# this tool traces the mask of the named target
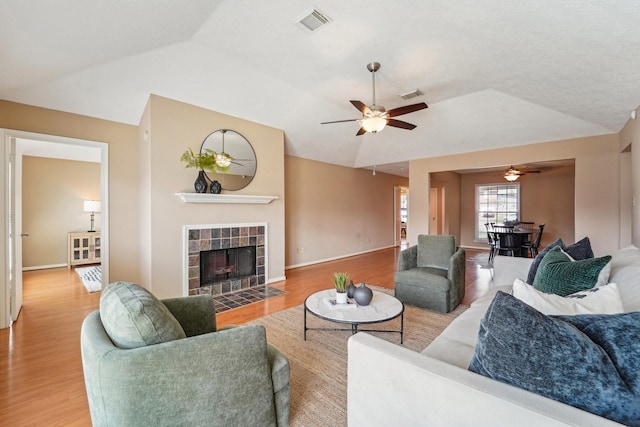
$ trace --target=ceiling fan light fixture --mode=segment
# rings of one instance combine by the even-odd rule
[[[232,160],[228,154],[224,153],[217,153],[215,156],[215,161],[218,166],[222,168],[225,168],[230,166]]]
[[[371,117],[366,117],[360,121],[361,126],[369,133],[376,133],[384,129],[387,124],[387,119],[383,117],[377,116],[373,116]]]
[[[504,177],[507,181],[512,182],[516,181],[520,176],[521,175],[520,171],[512,167],[511,167],[504,173]]]

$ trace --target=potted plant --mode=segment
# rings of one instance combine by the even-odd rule
[[[233,159],[228,153],[218,153],[210,149],[205,149],[203,153],[195,154],[190,147],[181,155],[180,160],[186,164],[185,168],[195,168],[200,169],[198,176],[194,184],[196,193],[202,193],[206,192],[207,186],[209,180],[204,171],[209,171],[213,173],[224,173],[228,172],[231,163]],[[217,181],[212,181],[212,192],[220,193],[220,185],[215,185],[217,191],[213,191],[214,185]]]
[[[346,272],[335,272],[333,280],[334,281],[334,285],[336,289],[336,303],[340,303],[342,304],[347,303],[347,288],[349,284],[350,280],[350,275]]]

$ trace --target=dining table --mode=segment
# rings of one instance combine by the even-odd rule
[[[513,256],[528,257],[528,251],[522,249],[521,245],[526,242],[530,242],[533,230],[521,228],[517,226],[495,225],[488,231],[493,233],[495,241],[499,243],[496,248],[497,253]]]

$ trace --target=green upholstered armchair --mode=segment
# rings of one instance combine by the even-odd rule
[[[175,339],[157,327],[158,318],[151,318],[155,325],[148,324],[151,310],[146,307],[131,315],[144,317],[135,327],[144,334],[147,326],[163,335],[156,344],[142,343],[141,347],[122,340],[113,329],[125,321],[122,312],[115,312],[104,300],[108,287],[103,291],[100,310],[89,314],[82,325],[81,344],[83,368],[93,426],[225,426],[234,425],[287,426],[289,422],[289,363],[284,355],[266,342],[264,326],[252,325],[216,330],[215,310],[212,298],[204,295],[155,301],[171,314],[184,332],[184,337]],[[123,345],[136,348],[123,348],[114,344],[112,338]],[[126,286],[120,288],[120,293],[130,293]]]
[[[456,246],[455,236],[418,235],[418,244],[400,252],[397,270],[395,274],[395,296],[404,303],[441,312],[449,312],[460,304],[465,294],[465,250]]]

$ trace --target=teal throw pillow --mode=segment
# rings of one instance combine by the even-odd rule
[[[611,256],[608,256],[574,261],[558,247],[554,247],[545,256],[541,262],[533,282],[534,288],[542,292],[556,294],[564,297],[573,293],[592,288],[596,286],[600,272],[607,264],[611,260]]]
[[[529,270],[526,282],[527,283],[532,285],[535,279],[536,274],[540,264],[548,252],[556,247],[566,248],[564,242],[560,238],[548,245],[541,251],[538,253],[532,262]]]
[[[135,284],[127,282],[116,282],[108,285],[103,291],[100,301],[100,315],[103,326],[113,343],[120,348],[134,348],[166,342],[186,337],[184,330],[165,305],[147,290]]]

